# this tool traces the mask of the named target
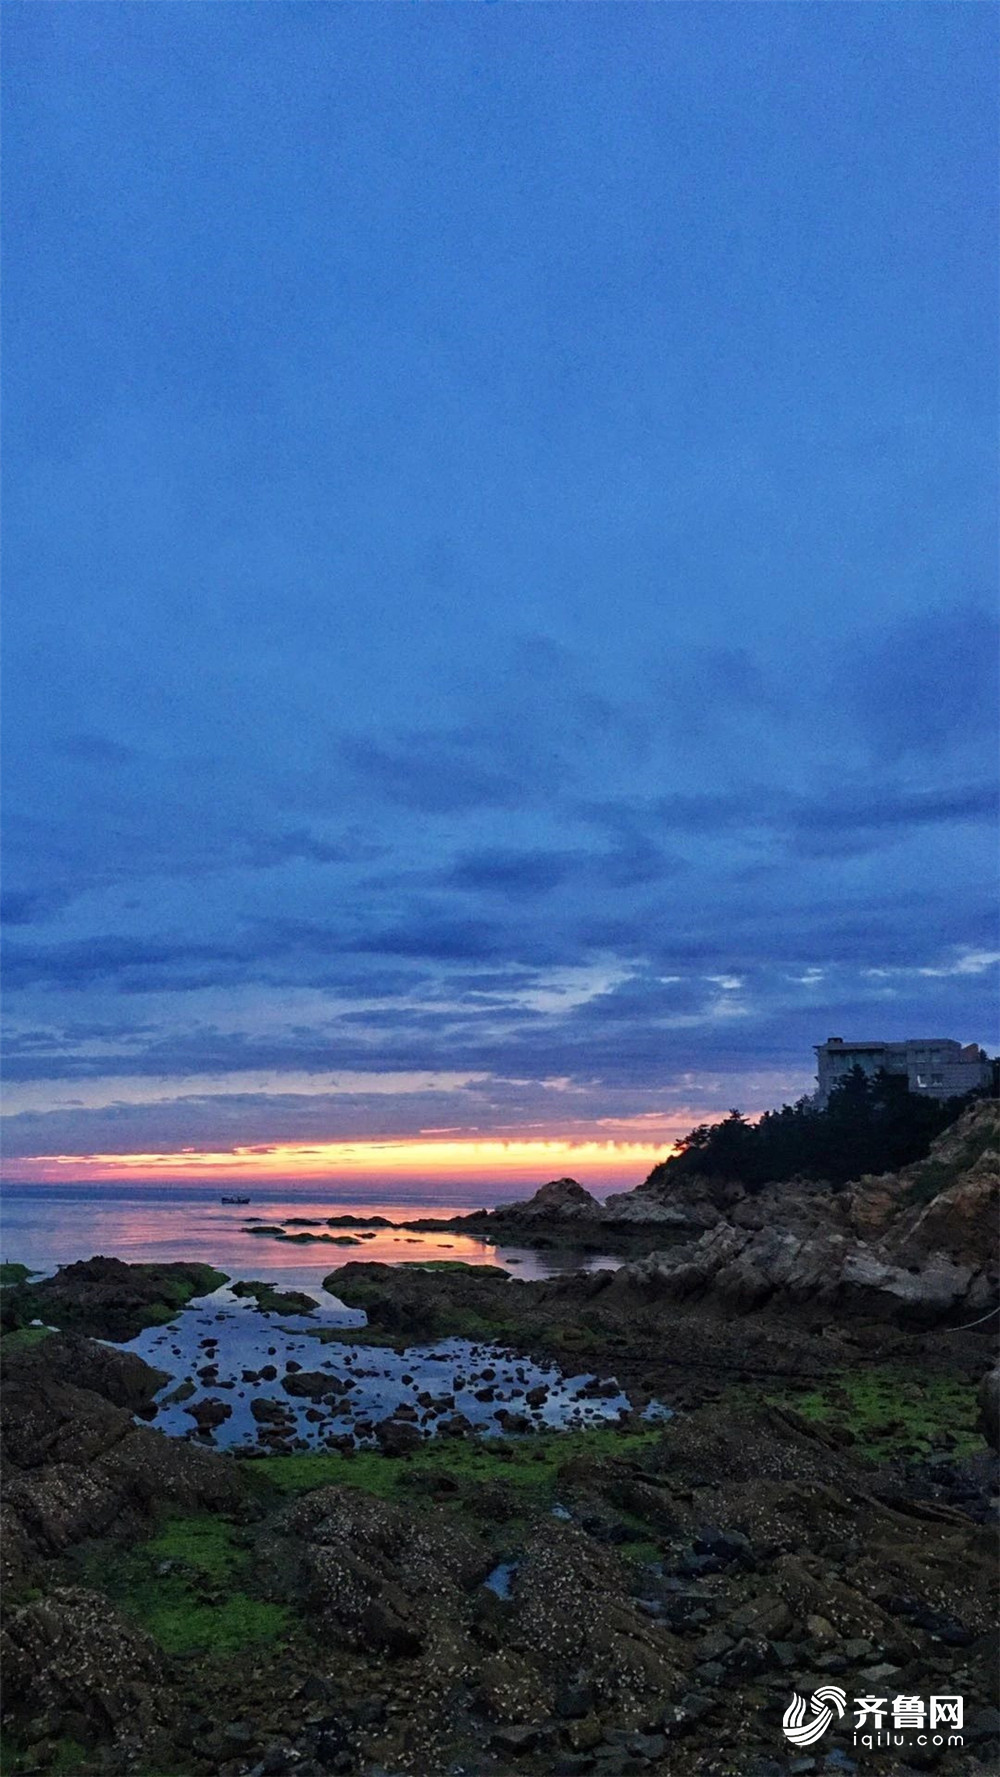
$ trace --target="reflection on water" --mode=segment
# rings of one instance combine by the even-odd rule
[[[152,1186],[107,1184],[9,1185],[3,1193],[1,1257],[44,1269],[99,1254],[134,1262],[191,1259],[213,1264],[234,1277],[275,1279],[286,1285],[314,1283],[335,1267],[360,1259],[391,1263],[425,1257],[510,1266],[514,1275],[530,1280],[573,1269],[616,1268],[622,1259],[569,1246],[538,1251],[505,1244],[496,1247],[450,1230],[423,1234],[391,1229],[352,1231],[374,1235],[351,1247],[323,1243],[295,1245],[245,1231],[254,1215],[268,1222],[346,1214],[381,1215],[394,1220],[452,1216],[477,1206],[471,1190],[467,1202],[449,1202],[446,1209],[429,1195],[385,1202],[375,1196],[318,1195],[313,1184],[249,1189],[249,1205],[222,1205],[218,1189],[201,1185]]]
[[[317,1340],[319,1328],[360,1326],[365,1317],[319,1289],[313,1289],[320,1310],[313,1316],[265,1313],[225,1287],[191,1305],[167,1327],[148,1328],[125,1346],[168,1375],[157,1396],[156,1426],[169,1435],[202,1440],[224,1448],[319,1449],[346,1436],[359,1445],[374,1445],[376,1423],[397,1414],[423,1436],[433,1436],[457,1414],[479,1433],[499,1436],[509,1424],[520,1431],[577,1427],[615,1421],[630,1401],[613,1380],[596,1389],[593,1375],[566,1377],[555,1367],[488,1344],[450,1337],[402,1351]],[[206,1425],[202,1417],[207,1402],[213,1415]]]

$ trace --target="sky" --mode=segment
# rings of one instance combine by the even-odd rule
[[[817,1041],[940,1035],[996,1046],[996,8],[987,5],[571,4],[12,4],[6,7],[5,1148],[11,1178],[349,1173],[635,1182],[686,1128],[735,1104],[752,1114],[810,1089]]]

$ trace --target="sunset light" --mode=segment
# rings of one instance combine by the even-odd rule
[[[166,1177],[190,1181],[225,1174],[239,1179],[284,1180],[325,1177],[330,1179],[439,1177],[476,1183],[491,1179],[541,1182],[555,1176],[571,1175],[593,1183],[639,1183],[650,1167],[673,1151],[672,1145],[619,1141],[457,1139],[237,1146],[218,1150],[185,1149],[169,1152],[53,1154],[32,1157],[19,1162],[18,1175],[27,1182],[45,1183],[67,1178]]]

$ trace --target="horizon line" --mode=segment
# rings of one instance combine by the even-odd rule
[[[127,1152],[53,1153],[17,1157],[18,1177],[6,1180],[11,1184],[55,1183],[72,1171],[83,1175],[80,1182],[128,1178],[144,1172],[148,1179],[288,1179],[357,1179],[360,1173],[383,1173],[398,1177],[437,1175],[442,1183],[455,1183],[459,1173],[487,1179],[544,1170],[549,1178],[561,1164],[587,1172],[617,1173],[654,1165],[676,1151],[676,1141],[669,1138],[657,1142],[596,1139],[479,1137],[450,1140],[417,1140],[405,1137],[346,1142],[236,1144],[228,1148]]]

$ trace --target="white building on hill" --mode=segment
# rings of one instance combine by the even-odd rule
[[[906,1074],[910,1091],[938,1098],[960,1095],[991,1082],[991,1066],[985,1052],[976,1044],[963,1045],[952,1039],[912,1039],[900,1042],[846,1041],[838,1036],[816,1046],[818,1088],[816,1102],[825,1107],[832,1086],[855,1067],[860,1067],[869,1075],[883,1069],[894,1074]]]

